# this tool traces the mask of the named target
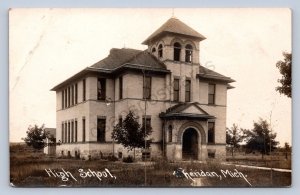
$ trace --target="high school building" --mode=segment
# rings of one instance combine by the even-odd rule
[[[179,160],[190,159],[205,160],[209,158],[221,158],[225,157],[226,129],[227,90],[234,87],[228,84],[235,81],[230,78],[208,69],[200,65],[200,43],[206,38],[176,18],[171,18],[166,22],[143,42],[149,48],[144,51],[126,48],[118,49],[113,47],[108,56],[95,64],[79,72],[56,86],[51,90],[56,91],[57,107],[56,139],[63,143],[55,148],[57,155],[67,155],[85,158],[99,157],[113,154],[117,157],[128,156],[128,151],[119,144],[112,140],[111,135],[114,126],[125,117],[130,109],[136,114],[141,125],[145,120],[152,125],[151,146],[147,150],[151,157],[165,157],[170,160]],[[141,155],[143,149],[136,152]]]

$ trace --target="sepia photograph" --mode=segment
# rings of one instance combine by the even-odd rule
[[[201,187],[290,187],[292,183],[292,89],[291,83],[292,55],[292,10],[287,8],[10,8],[9,13],[9,127],[10,185],[16,187]]]

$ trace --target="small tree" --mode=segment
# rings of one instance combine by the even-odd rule
[[[47,146],[46,139],[47,137],[50,141],[50,144],[55,144],[55,139],[52,135],[51,137],[48,131],[47,133],[45,130],[45,128],[43,124],[40,128],[36,125],[32,126],[29,126],[27,132],[26,130],[27,136],[28,137],[22,138],[28,146],[30,146],[37,150],[40,150]]]
[[[265,120],[260,119],[259,122],[254,122],[254,128],[251,130],[247,130],[245,131],[247,140],[246,143],[246,148],[251,151],[260,151],[262,155],[262,159],[264,156],[264,154],[269,154],[270,150],[273,151],[279,143],[275,140],[276,136],[276,133],[271,133],[270,127],[267,121]]]
[[[277,80],[281,84],[281,86],[276,87],[276,91],[277,91],[281,94],[283,94],[289,97],[291,97],[292,93],[291,91],[292,89],[291,82],[292,78],[291,78],[292,60],[292,55],[293,54],[284,52],[283,54],[284,58],[284,61],[281,61],[281,60],[276,63],[276,66],[279,70],[283,78]]]
[[[135,149],[138,148],[145,148],[145,144],[146,142],[146,147],[150,147],[150,143],[149,139],[147,142],[146,138],[152,133],[152,129],[150,125],[143,122],[142,125],[139,124],[135,115],[133,111],[129,111],[128,115],[124,119],[120,125],[120,123],[115,126],[114,127],[112,134],[112,138],[129,150],[134,150],[134,159],[135,157]],[[145,130],[145,126],[146,124],[146,128]]]
[[[234,148],[238,148],[240,147],[240,143],[242,142],[244,138],[244,134],[242,129],[238,128],[239,127],[235,124],[233,124],[233,126],[229,129],[228,127],[226,130],[226,142],[231,148],[231,153],[233,158],[234,150]]]

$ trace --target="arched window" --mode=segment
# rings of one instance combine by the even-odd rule
[[[156,51],[156,48],[154,46],[151,51],[153,55]]]
[[[172,125],[169,125],[168,130],[168,142],[172,142],[172,129],[173,129]]]
[[[163,48],[161,43],[158,47],[158,55],[160,58],[163,57]]]
[[[177,42],[175,43],[174,44],[174,61],[180,61],[180,59],[181,45]]]
[[[193,47],[189,44],[187,44],[185,48],[185,62],[191,63],[192,61],[192,57]]]

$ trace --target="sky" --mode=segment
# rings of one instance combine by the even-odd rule
[[[86,67],[91,65],[104,58],[108,55],[111,48],[131,48],[145,50],[147,46],[140,44],[173,15],[206,37],[207,39],[200,43],[200,63],[204,66],[234,79],[236,82],[232,84],[235,88],[228,91],[227,104],[227,127],[231,127],[234,122],[241,128],[251,129],[254,122],[262,118],[271,123],[272,131],[277,133],[277,139],[282,146],[286,142],[291,143],[292,132],[291,117],[291,99],[279,94],[275,89],[280,84],[276,82],[281,76],[276,66],[276,62],[283,59],[282,52],[291,52],[291,11],[286,8],[245,8],[175,9],[86,9],[10,9],[9,16],[9,124],[10,142],[20,142],[22,137],[26,137],[26,131],[29,125],[43,124],[47,127],[55,127],[56,122],[56,99],[55,92],[49,90],[53,87]]]

